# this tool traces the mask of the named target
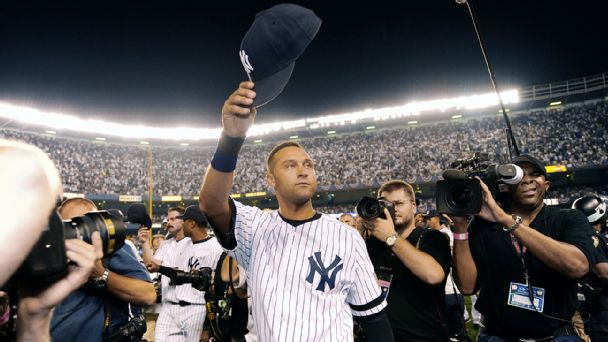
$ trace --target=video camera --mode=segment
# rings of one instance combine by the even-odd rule
[[[62,220],[56,208],[51,214],[46,228],[26,259],[20,267],[16,274],[19,279],[32,280],[40,284],[48,284],[53,283],[67,274],[69,262],[66,257],[65,239],[79,239],[91,244],[91,236],[96,230],[100,234],[103,244],[104,257],[110,255],[123,246],[126,234],[123,220],[119,211],[111,212],[103,210],[86,213],[85,215],[68,220]]]
[[[389,201],[382,197],[377,199],[369,196],[365,196],[361,198],[356,207],[356,211],[360,217],[366,220],[371,220],[375,219],[379,217],[384,219],[388,219],[387,218],[384,212],[385,207],[388,210],[393,221],[395,221],[395,209],[393,203]]]
[[[437,182],[436,203],[437,210],[441,213],[451,214],[461,216],[478,214],[481,210],[483,199],[481,185],[478,179],[473,177],[479,177],[488,187],[497,203],[506,206],[508,189],[507,185],[518,184],[523,179],[523,170],[515,164],[491,164],[487,153],[475,152],[471,158],[457,160],[451,164],[452,169],[444,170],[443,175],[444,180]]]
[[[182,271],[176,268],[172,268],[164,266],[160,266],[159,273],[168,277],[171,279],[170,284],[176,286],[186,284],[192,284],[192,287],[200,291],[207,291],[211,283],[212,268],[208,267],[203,267],[199,269],[190,271],[191,272]]]

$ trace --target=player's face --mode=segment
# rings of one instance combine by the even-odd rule
[[[355,221],[355,219],[350,215],[343,215],[340,217],[340,221],[347,224],[348,225],[353,228],[356,226]]]
[[[416,211],[416,205],[414,199],[408,196],[404,189],[398,189],[390,192],[384,191],[380,195],[393,204],[395,208],[395,219],[396,217],[395,227],[403,229],[408,227],[414,222],[414,218]]]
[[[267,180],[270,186],[274,188],[276,193],[286,201],[290,203],[299,204],[303,204],[311,199],[317,188],[317,180],[313,162],[309,155],[301,148],[293,146],[289,146],[282,149],[275,154]]]
[[[185,220],[182,225],[182,229],[185,237],[191,237],[193,228],[193,221],[191,220]]]
[[[523,163],[519,166],[524,170],[524,176],[520,184],[509,186],[513,202],[521,206],[537,207],[541,204],[549,187],[550,182],[546,180],[542,173],[530,163]]]
[[[183,220],[176,217],[182,215],[177,211],[170,211],[168,212],[167,223],[167,231],[173,235],[175,236],[176,234],[182,230],[183,226]]]

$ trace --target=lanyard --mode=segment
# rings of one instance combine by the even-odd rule
[[[516,253],[520,258],[522,265],[526,282],[526,285],[530,285],[529,282],[529,275],[528,270],[526,266],[524,256],[527,251],[527,250],[526,246],[523,246],[514,235],[512,232],[509,233],[512,245],[513,246]]]

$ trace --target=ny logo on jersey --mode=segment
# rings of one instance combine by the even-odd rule
[[[340,257],[336,255],[334,260],[326,269],[321,258],[321,252],[315,252],[313,256],[308,257],[311,269],[306,279],[306,281],[312,284],[315,277],[315,273],[319,273],[321,278],[316,290],[325,292],[326,283],[331,291],[335,286],[336,277],[338,273],[343,267],[343,263],[340,263],[341,259]]]
[[[240,50],[239,54],[243,66],[248,75],[254,70],[254,69],[249,61],[248,55],[246,54],[244,50]]]
[[[199,259],[193,256],[191,256],[188,261],[189,272],[195,269],[198,269],[200,265],[199,263]]]

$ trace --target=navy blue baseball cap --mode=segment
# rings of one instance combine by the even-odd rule
[[[312,10],[293,4],[279,4],[256,14],[255,20],[245,35],[240,46],[240,58],[244,68],[248,75],[249,79],[255,83],[256,97],[254,101],[254,106],[259,107],[271,101],[281,93],[289,80],[295,65],[295,61],[301,54],[313,39],[320,28],[321,20]]]
[[[547,181],[549,179],[548,174],[545,167],[545,163],[529,155],[525,154],[519,156],[517,156],[511,160],[511,163],[518,165],[519,165],[523,163],[528,163],[532,164],[535,168],[542,173]]]
[[[208,222],[206,217],[201,210],[200,210],[198,205],[192,205],[187,207],[183,215],[177,216],[178,219],[186,220],[191,219],[193,220],[200,225],[200,226],[205,227],[207,226]]]

